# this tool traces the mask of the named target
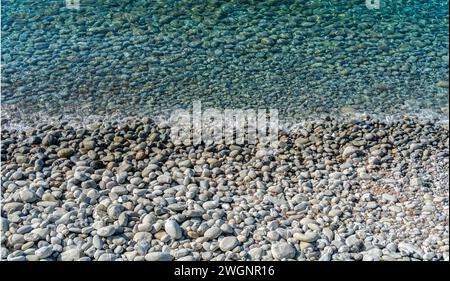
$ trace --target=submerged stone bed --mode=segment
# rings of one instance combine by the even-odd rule
[[[93,123],[88,126],[75,127],[62,122],[56,125],[42,124],[27,130],[2,129],[1,162],[1,259],[13,260],[309,260],[449,260],[449,158],[448,125],[406,118],[389,123],[367,118],[345,122],[329,118],[308,122],[294,132],[280,134],[280,144],[274,156],[261,153],[258,145],[236,145],[194,146],[174,145],[170,139],[170,127],[147,118],[116,122]]]

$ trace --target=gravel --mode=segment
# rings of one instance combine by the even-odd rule
[[[448,193],[448,126],[407,117],[391,122],[365,117],[346,121],[329,118],[302,123],[298,129],[283,133],[282,143],[273,155],[259,155],[258,145],[196,145],[173,144],[169,137],[170,128],[149,118],[133,118],[119,122],[92,123],[80,128],[63,122],[56,124],[43,124],[31,129],[2,129],[1,188],[1,259],[8,260],[100,260],[106,261],[203,260],[219,261],[232,260],[449,260]],[[54,136],[51,142],[30,145],[28,141],[30,135],[47,141],[50,135]],[[380,159],[376,163],[368,160],[375,155]],[[59,154],[65,148],[70,154]]]

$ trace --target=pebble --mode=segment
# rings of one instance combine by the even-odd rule
[[[295,249],[291,244],[284,242],[280,242],[278,243],[272,244],[271,249],[272,256],[277,260],[287,259],[291,259],[295,257],[296,253]]]
[[[40,248],[35,251],[35,255],[41,259],[44,259],[50,257],[53,253],[53,246],[49,245],[50,246],[45,246]]]
[[[171,177],[167,175],[159,175],[157,179],[158,183],[163,184],[170,184],[172,181]]]
[[[182,231],[178,223],[174,220],[169,220],[165,223],[164,228],[165,230],[168,235],[174,239],[180,239],[182,236]]]
[[[229,251],[233,249],[239,245],[239,242],[237,238],[233,236],[226,236],[228,237],[224,237],[219,243],[219,246],[222,251],[225,252]]]
[[[393,195],[385,193],[382,195],[382,199],[388,201],[393,202],[397,202],[397,197]]]
[[[294,237],[294,239],[304,242],[306,242],[310,243],[314,242],[319,238],[319,234],[317,232],[313,231],[309,231],[303,234],[299,233],[295,233],[293,237]]]
[[[359,152],[358,148],[357,148],[353,146],[347,146],[343,151],[342,155],[345,159],[346,158],[350,156]]]
[[[60,254],[62,262],[63,261],[77,261],[80,257],[80,251],[77,249],[70,249],[65,251]]]
[[[213,226],[205,231],[204,236],[206,238],[209,240],[215,239],[221,235],[222,231],[221,229],[215,226]]]
[[[348,237],[347,237],[345,241],[345,243],[348,247],[359,246],[357,245],[362,244],[362,241],[355,236],[357,235],[352,235]]]
[[[114,226],[110,225],[111,226],[106,226],[101,228],[97,230],[97,235],[101,237],[107,237],[112,236],[115,232],[116,230]]]
[[[103,253],[103,255],[102,253],[98,259],[98,261],[115,261],[117,257],[115,254],[109,253]]]
[[[424,255],[424,251],[419,247],[410,243],[404,242],[400,242],[398,245],[398,249],[399,251],[404,253],[409,256],[410,255],[416,254],[421,257]]]
[[[21,191],[19,195],[22,201],[26,203],[31,203],[36,201],[37,199],[36,194],[34,192],[30,190],[25,189]]]
[[[145,255],[145,260],[148,261],[172,261],[173,259],[173,258],[170,254],[163,252],[152,252]]]
[[[64,149],[60,149],[57,154],[59,158],[68,158],[73,155],[74,151],[73,149],[69,148],[62,148]]]

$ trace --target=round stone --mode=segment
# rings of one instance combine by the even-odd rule
[[[32,191],[27,189],[23,189],[19,194],[20,197],[22,201],[27,203],[31,203],[35,201],[36,201],[36,194]]]
[[[225,252],[229,251],[233,249],[240,244],[237,238],[233,236],[227,236],[220,241],[219,246],[222,251]]]
[[[220,236],[222,232],[222,231],[219,227],[213,226],[205,231],[204,236],[205,238],[210,239],[208,240],[214,239]]]
[[[286,242],[281,242],[273,244],[272,243],[271,250],[272,256],[277,260],[287,259],[291,259],[295,257],[296,252],[294,247],[290,244]]]

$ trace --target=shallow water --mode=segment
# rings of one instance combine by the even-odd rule
[[[4,111],[27,113],[41,113],[41,117],[65,113],[96,114],[107,116],[117,113],[127,115],[154,114],[180,107],[188,107],[197,99],[207,106],[238,108],[270,107],[278,109],[284,115],[302,118],[323,114],[352,114],[358,112],[374,114],[418,114],[447,118],[448,88],[438,86],[439,81],[448,81],[448,0],[417,1],[393,1],[381,0],[381,9],[368,9],[363,1],[182,1],[114,0],[106,1],[80,0],[80,9],[73,9],[63,1],[24,0],[20,1],[4,0],[2,4],[2,106]]]

